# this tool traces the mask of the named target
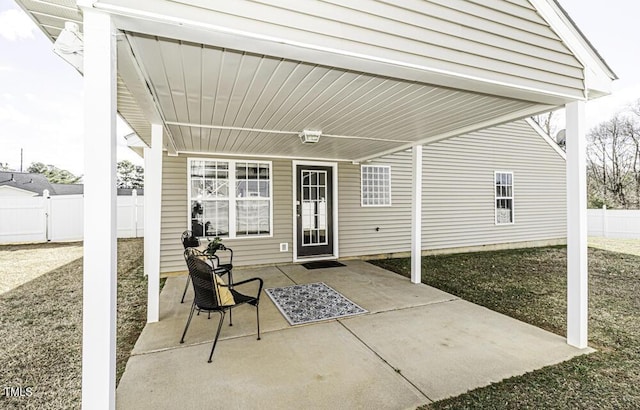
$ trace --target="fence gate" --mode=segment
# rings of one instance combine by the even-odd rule
[[[9,196],[0,196],[0,244],[27,242],[64,241],[79,241],[83,239],[83,195],[68,195],[50,196],[46,195],[35,197]],[[136,196],[135,190],[132,196],[117,196],[117,234],[119,238],[144,237],[143,222],[144,218],[143,197]]]

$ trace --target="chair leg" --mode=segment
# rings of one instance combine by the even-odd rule
[[[212,363],[212,358],[221,330],[225,315],[225,311],[220,311],[220,319],[216,334],[211,351],[208,361],[208,363]]]
[[[229,283],[229,288],[232,289],[233,289],[233,280],[232,271],[229,271],[228,275]],[[229,326],[233,326],[232,319],[232,310],[229,310]]]
[[[188,289],[188,288],[190,281],[190,277],[188,274],[187,279],[187,281],[184,289],[181,301],[182,304],[184,301],[185,296]]]
[[[257,340],[261,340],[260,334],[260,330],[259,313],[259,305],[256,305],[256,309],[257,325],[258,335]]]
[[[181,344],[184,343],[184,339],[186,335],[187,330],[190,324],[195,308],[195,301],[192,305],[188,319],[180,341]]]

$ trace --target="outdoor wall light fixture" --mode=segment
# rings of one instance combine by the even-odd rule
[[[65,22],[65,28],[60,32],[54,44],[53,51],[74,67],[81,73],[83,73],[83,36],[79,29],[78,24],[71,22]]]
[[[303,144],[311,144],[319,142],[320,136],[322,135],[322,131],[318,130],[302,130],[304,131],[299,134],[300,139]]]

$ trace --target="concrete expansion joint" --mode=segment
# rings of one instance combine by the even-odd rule
[[[370,346],[353,331],[344,323],[341,318],[336,321],[341,325],[367,349],[371,352],[403,379],[408,383],[427,400],[431,403],[435,401],[431,398],[413,382],[406,377],[402,372],[400,368],[395,367]]]
[[[286,277],[293,282],[294,285],[298,285],[300,283],[298,283],[285,272],[282,270],[280,266],[276,265],[276,268]]]
[[[432,306],[438,304],[447,303],[462,300],[458,297],[454,297],[452,298],[443,300],[428,302],[421,304],[416,304],[411,306],[397,307],[381,310],[374,312],[370,312],[363,315],[367,316],[377,315],[383,313],[399,311],[408,310],[429,306]],[[347,320],[351,317],[346,317],[342,319],[338,319],[338,321]]]

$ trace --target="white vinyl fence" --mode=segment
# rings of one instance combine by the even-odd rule
[[[609,210],[604,207],[601,209],[589,209],[587,214],[588,216],[588,236],[596,236],[616,238],[625,238],[640,239],[640,210]]]
[[[50,196],[45,195],[38,197],[0,197],[0,244],[26,242],[63,241],[78,241],[83,239],[83,195],[72,195]],[[117,233],[119,238],[144,237],[143,223],[144,217],[143,197],[136,195],[135,190],[132,196],[117,196]]]

